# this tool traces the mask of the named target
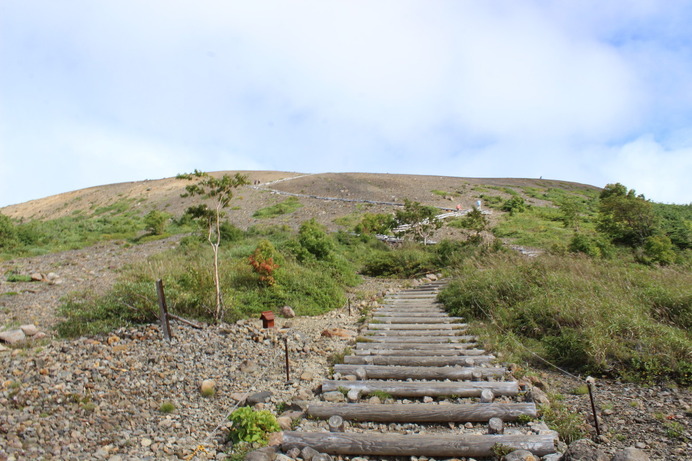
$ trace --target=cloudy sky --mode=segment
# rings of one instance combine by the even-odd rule
[[[581,182],[599,186],[619,181],[658,202],[689,203],[692,197],[692,2],[673,0],[505,0],[0,0],[0,206],[95,185],[165,177],[194,170],[281,170],[311,173],[348,171],[445,175],[465,177],[540,177]]]

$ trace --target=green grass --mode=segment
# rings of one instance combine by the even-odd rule
[[[493,233],[497,238],[509,239],[512,244],[549,250],[558,245],[567,246],[575,231],[565,228],[562,221],[560,212],[557,208],[541,207],[532,207],[521,213],[516,213],[512,216],[508,214],[503,215],[503,219],[493,228]]]
[[[296,197],[290,197],[282,202],[257,210],[252,216],[259,219],[264,219],[276,217],[278,216],[292,213],[303,206]]]
[[[439,295],[451,314],[484,323],[483,334],[494,350],[500,350],[518,359],[541,365],[528,351],[517,346],[517,341],[531,351],[559,366],[577,372],[605,374],[631,380],[647,381],[674,380],[683,385],[692,384],[692,364],[688,355],[692,347],[692,273],[683,269],[653,269],[620,261],[603,261],[565,256],[545,256],[532,261],[513,255],[498,254],[488,256],[481,261],[467,262],[458,269],[457,278]]]

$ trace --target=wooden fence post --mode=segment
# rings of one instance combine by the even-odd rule
[[[172,336],[171,334],[169,322],[169,316],[166,303],[163,285],[163,282],[160,278],[156,283],[158,297],[158,301],[160,309],[160,317],[161,325],[164,337],[166,340],[170,340]]]

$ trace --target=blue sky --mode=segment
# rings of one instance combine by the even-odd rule
[[[445,175],[465,177],[540,177],[581,182],[599,186],[619,181],[658,202],[690,203],[692,195],[692,1],[408,0],[214,0],[0,0],[0,206],[100,184],[167,177],[193,170],[281,170],[311,173],[348,171]]]

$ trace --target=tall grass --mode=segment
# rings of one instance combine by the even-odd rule
[[[689,386],[692,378],[692,337],[689,330],[692,311],[692,276],[688,271],[669,269],[655,269],[613,261],[597,261],[584,257],[547,256],[531,261],[513,255],[500,254],[489,256],[481,262],[466,262],[459,269],[457,278],[439,296],[451,313],[484,323],[490,330],[486,337],[492,343],[529,361],[536,361],[530,353],[517,348],[512,338],[557,365],[578,372],[600,373],[645,381],[672,379]]]
[[[150,257],[147,261],[135,264],[124,270],[113,290],[102,296],[85,293],[74,294],[65,301],[61,311],[67,320],[60,325],[58,331],[62,336],[77,336],[104,332],[120,326],[154,321],[157,316],[155,281],[161,278],[164,282],[167,300],[171,312],[193,319],[211,322],[215,305],[213,280],[211,268],[212,252],[201,239],[190,237],[183,240],[179,248]],[[277,249],[280,266],[273,275],[277,283],[268,287],[253,270],[248,259],[262,239],[268,238],[256,229],[243,235],[242,239],[232,243],[227,242],[221,246],[220,263],[221,285],[225,308],[224,321],[229,322],[287,305],[292,306],[298,315],[317,315],[344,305],[346,287],[358,285],[357,267],[343,255],[350,251],[332,237],[328,237],[340,250],[326,258],[301,260],[292,252],[301,248],[296,236],[290,237],[284,229],[276,229],[267,233]]]

